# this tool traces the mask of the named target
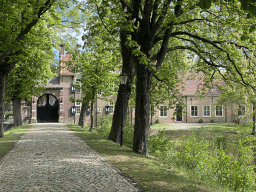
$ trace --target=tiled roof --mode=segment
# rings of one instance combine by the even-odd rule
[[[182,85],[184,89],[180,92],[185,96],[194,95],[198,94],[198,90],[199,92],[203,87],[204,82],[203,78],[203,74],[201,73],[187,73],[183,78],[183,83]],[[206,93],[209,95],[220,95],[221,91],[220,90],[217,86],[213,84],[212,88]]]

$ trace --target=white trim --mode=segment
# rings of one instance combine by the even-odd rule
[[[98,112],[101,112],[101,108],[98,108]]]
[[[245,117],[246,115],[246,110],[247,112],[246,107],[245,105],[238,105],[238,113],[239,117]],[[239,115],[239,107],[244,107],[244,115]]]
[[[109,103],[109,113],[112,114],[114,113],[114,108],[115,106],[114,102],[110,102]],[[110,107],[113,106],[113,111],[110,111]],[[112,105],[110,104],[112,103]]]
[[[203,108],[203,117],[211,117],[211,105],[204,105],[202,106]],[[205,112],[204,108],[205,106],[209,106],[210,108],[209,109],[210,115],[209,116],[205,116]]]
[[[198,105],[190,105],[190,117],[199,117],[199,109]],[[197,116],[192,116],[192,112],[191,108],[192,106],[196,106],[197,108]]]
[[[168,116],[168,110],[167,105],[160,105],[159,108],[159,117],[162,118],[167,118]],[[166,108],[166,116],[161,116],[161,107],[167,107]],[[163,109],[164,109],[165,108],[163,108]],[[163,110],[163,112],[164,112],[164,111]]]
[[[215,117],[223,117],[223,105],[216,105],[215,108]],[[216,113],[216,108],[217,106],[221,106],[222,108],[222,116],[217,116]]]

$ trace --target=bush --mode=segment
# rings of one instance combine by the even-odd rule
[[[199,119],[198,123],[203,123],[203,119]]]
[[[209,121],[211,122],[209,123],[215,123],[215,120],[213,119]]]
[[[11,116],[13,116],[13,111],[7,111],[5,114],[5,118],[7,119]]]
[[[134,126],[133,124],[129,124],[127,120],[125,125],[124,132],[124,145],[132,148],[133,146],[133,140],[134,130]]]
[[[155,122],[155,124],[159,124],[160,122],[160,120],[158,118]]]
[[[164,128],[163,130],[158,130],[158,134],[154,135],[150,135],[149,138],[148,145],[149,153],[153,155],[158,157],[162,156],[166,156],[166,153],[167,155],[169,151],[171,151],[172,146],[170,140],[166,137]]]
[[[98,119],[97,124],[96,131],[105,137],[108,137],[109,134],[111,129],[112,121],[113,116],[109,114],[110,115],[103,116],[99,118]]]

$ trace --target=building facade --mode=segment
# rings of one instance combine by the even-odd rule
[[[23,103],[23,111],[22,115],[25,123],[32,122],[32,123],[49,122],[74,123],[78,123],[80,113],[82,105],[81,101],[73,103],[70,101],[70,97],[74,97],[76,99],[81,99],[81,94],[79,90],[75,90],[73,86],[74,85],[80,82],[81,74],[77,73],[73,73],[68,70],[65,61],[68,61],[71,55],[65,53],[63,45],[60,52],[60,65],[61,69],[58,76],[55,77],[49,81],[44,91],[40,95],[33,97],[31,101]],[[200,98],[198,92],[203,82],[199,77],[199,75],[194,73],[189,73],[184,78],[184,89],[180,92],[184,96],[183,98],[184,108],[179,105],[175,106],[171,109],[169,108],[168,104],[163,104],[152,110],[155,111],[150,120],[153,125],[157,121],[161,123],[192,123],[203,122],[207,123],[212,122],[232,122],[236,116],[234,108],[216,104],[221,91],[216,87],[208,91],[206,97]],[[114,102],[108,102],[98,94],[93,110],[94,120],[94,126],[96,123],[98,118],[104,115],[112,114],[114,111]],[[134,122],[135,110],[131,107],[128,108],[128,116],[131,122]],[[88,110],[85,119],[85,123],[89,125],[90,123],[90,110]],[[246,111],[245,107],[239,105],[239,108],[241,115],[245,115]],[[73,114],[75,108],[76,114]]]

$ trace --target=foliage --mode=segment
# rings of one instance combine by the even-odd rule
[[[179,145],[175,147],[160,147],[169,141],[163,131],[159,134],[149,138],[149,146],[152,155],[156,156],[168,163],[172,167],[174,162],[178,166],[192,172],[193,177],[228,187],[235,191],[254,191],[256,186],[255,183],[256,175],[254,172],[255,165],[254,164],[254,152],[253,150],[255,139],[246,132],[244,128],[238,127],[239,132],[232,144],[228,143],[235,150],[231,153],[229,150],[227,137],[222,135],[216,136],[214,140],[206,140],[203,135],[196,135],[193,133],[189,136],[184,137]],[[152,153],[152,151],[163,150],[162,152]]]
[[[176,81],[177,73],[182,70],[175,70],[171,73],[172,69],[176,69],[175,54],[178,61],[182,60],[184,54],[191,60],[195,61],[192,67],[195,72],[204,72],[206,85],[210,88],[212,80],[218,75],[227,80],[239,82],[244,86],[255,88],[254,71],[255,66],[254,57],[255,46],[253,42],[255,41],[254,19],[251,17],[255,12],[255,4],[252,0],[248,1],[216,1],[196,0],[190,1],[184,0],[172,1],[143,1],[139,0],[121,1],[109,1],[99,0],[90,2],[90,5],[95,12],[93,16],[98,16],[103,25],[92,25],[93,34],[97,34],[98,28],[106,28],[110,35],[108,35],[109,39],[119,40],[117,34],[122,34],[127,41],[121,45],[122,49],[131,51],[133,55],[129,58],[136,68],[136,90],[136,102],[141,102],[143,99],[150,103],[150,88],[152,84],[156,85],[154,78],[163,83],[157,83],[163,93],[177,90]],[[139,141],[144,141],[138,146],[141,146],[139,153],[144,153],[148,143],[142,139],[147,138],[148,118],[149,109],[144,110],[145,106],[141,103],[141,107],[136,109],[136,113],[146,113],[144,114],[136,114],[136,117],[142,116],[147,119],[135,121],[135,132],[143,131],[141,138],[133,137]],[[171,99],[170,103],[174,103],[178,101],[177,94],[170,94]],[[165,60],[169,55],[170,65]],[[158,91],[157,89],[152,91],[152,97],[154,91]],[[227,33],[227,31],[232,31],[232,33]],[[140,122],[144,122],[143,126]]]
[[[7,111],[5,114],[5,118],[7,119],[11,116],[13,116],[13,111]]]
[[[199,119],[198,122],[199,123],[203,123],[203,119]]]
[[[104,116],[103,116],[99,118],[98,119],[96,130],[96,131],[104,137],[107,137],[111,129],[112,119],[112,115],[106,115]]]
[[[158,131],[158,134],[150,135],[149,138],[149,153],[158,157],[161,156],[166,156],[171,149],[172,146],[170,140],[166,137],[165,133],[165,129]]]
[[[210,123],[215,123],[215,121],[216,120],[212,119],[211,118]]]
[[[155,124],[159,124],[160,122],[160,120],[158,118],[155,122]]]

